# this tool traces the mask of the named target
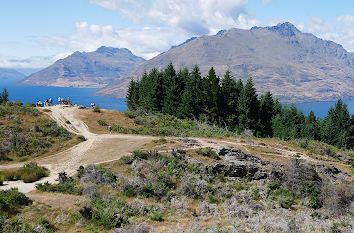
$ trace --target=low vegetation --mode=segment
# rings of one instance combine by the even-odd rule
[[[20,102],[5,102],[0,105],[0,160],[11,160],[40,155],[50,150],[55,145],[62,144],[68,144],[73,135],[62,127],[58,126],[55,122],[51,120],[46,116],[30,105],[25,106]],[[61,146],[61,148],[65,148],[65,146]]]
[[[26,164],[21,168],[2,171],[0,171],[0,175],[2,176],[5,181],[12,181],[21,180],[25,183],[31,183],[40,180],[40,179],[49,175],[49,171],[47,168],[39,166],[36,163],[32,162],[27,164]]]

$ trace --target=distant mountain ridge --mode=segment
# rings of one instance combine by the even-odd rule
[[[19,83],[23,85],[48,86],[71,87],[79,87],[100,88],[117,79],[127,74],[136,68],[146,60],[133,54],[128,49],[122,48],[115,48],[102,46],[93,52],[75,52],[66,58],[58,60],[52,65],[29,76]]]
[[[269,90],[282,101],[291,102],[330,100],[341,98],[345,99],[354,97],[354,56],[345,50],[342,46],[331,41],[323,40],[309,33],[303,33],[289,22],[269,27],[254,27],[249,30],[236,29],[224,30],[213,36],[204,36],[193,39],[171,49],[145,62],[131,73],[98,91],[96,95],[101,95],[117,97],[124,97],[131,78],[139,78],[144,71],[150,71],[153,67],[164,69],[171,61],[177,70],[186,67],[190,68],[197,64],[200,68],[202,73],[205,76],[212,65],[221,77],[228,68],[234,77],[246,79],[252,75],[257,91],[263,93]]]
[[[7,79],[18,80],[22,79],[26,77],[26,75],[13,69],[5,68],[0,68],[0,80],[3,79]]]

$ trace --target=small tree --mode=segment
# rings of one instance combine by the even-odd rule
[[[6,88],[5,87],[3,91],[0,95],[0,103],[4,103],[8,102],[8,93]]]

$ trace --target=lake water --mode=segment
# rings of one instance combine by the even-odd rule
[[[52,98],[55,104],[57,101],[58,97],[62,97],[65,101],[69,97],[72,103],[82,105],[89,107],[91,102],[95,102],[96,106],[98,105],[102,108],[107,109],[113,109],[124,112],[122,111],[128,110],[124,99],[120,98],[116,98],[97,96],[92,95],[99,89],[95,88],[83,88],[61,87],[53,87],[31,86],[21,86],[15,85],[15,81],[4,80],[0,80],[0,92],[2,92],[3,88],[7,88],[9,95],[9,99],[12,101],[21,101],[25,103],[34,103],[40,100],[43,102],[43,100]]]
[[[124,99],[118,98],[95,96],[92,95],[99,89],[93,88],[82,88],[60,87],[51,87],[29,86],[17,86],[14,81],[4,80],[0,80],[0,93],[6,87],[8,91],[10,100],[15,101],[21,101],[25,103],[33,103],[39,100],[43,101],[43,100],[51,98],[56,102],[59,96],[65,98],[70,97],[73,103],[89,107],[90,103],[94,102],[102,108],[107,109],[114,109],[120,111],[128,110]],[[329,108],[335,105],[336,101],[325,101],[323,102],[316,102],[296,103],[297,108],[302,110],[305,115],[308,115],[311,110],[315,112],[315,116],[322,117],[326,116]],[[348,107],[350,114],[354,114],[354,100],[344,100]]]

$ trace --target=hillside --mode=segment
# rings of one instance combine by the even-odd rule
[[[305,101],[332,100],[340,98],[350,98],[354,96],[354,57],[340,45],[333,42],[320,39],[309,33],[303,33],[290,23],[284,23],[271,27],[254,27],[249,30],[233,29],[220,31],[217,35],[199,37],[188,41],[167,51],[144,63],[128,75],[100,90],[95,94],[116,97],[124,97],[131,78],[137,78],[145,71],[150,71],[153,67],[162,68],[166,67],[169,62],[173,63],[176,69],[198,65],[204,76],[213,65],[218,75],[223,75],[226,70],[230,69],[232,74],[238,78],[253,77],[257,90],[262,93],[269,90],[282,101]]]
[[[46,86],[75,87],[80,87],[97,88],[102,87],[128,73],[135,69],[139,65],[145,61],[144,59],[134,55],[127,49],[121,49],[103,46],[92,52],[76,52],[66,58],[58,60],[52,65],[31,75],[19,83],[23,85]]]
[[[0,68],[0,80],[5,79],[19,80],[25,78],[25,76],[24,74],[12,69],[4,68]]]
[[[10,219],[6,220],[0,228],[4,232],[28,232],[35,229],[42,229],[61,232],[216,232],[352,232],[353,212],[353,179],[351,167],[352,152],[340,150],[317,141],[268,139],[239,136],[227,137],[217,137],[213,134],[209,137],[154,137],[146,135],[121,134],[122,127],[116,126],[112,133],[107,134],[107,127],[103,121],[111,125],[123,123],[137,134],[140,127],[155,127],[161,115],[126,115],[113,111],[103,110],[99,113],[91,110],[64,106],[55,106],[45,108],[53,119],[69,131],[84,136],[87,140],[67,150],[37,160],[38,164],[47,167],[50,171],[50,183],[40,180],[35,187],[33,182],[25,192],[29,200],[15,190],[4,191],[12,186],[24,190],[25,183],[6,181],[4,186],[0,186],[0,199],[5,201],[0,210],[8,212]],[[191,128],[184,122],[166,116],[164,125],[179,131],[185,135]],[[216,128],[198,125],[199,131],[211,130]],[[16,211],[9,211],[13,204]],[[8,198],[18,195],[23,198]],[[0,169],[11,166],[4,164]],[[180,122],[184,127],[176,127]],[[196,124],[193,120],[189,124]]]

